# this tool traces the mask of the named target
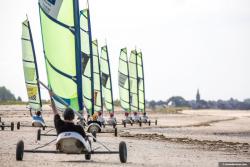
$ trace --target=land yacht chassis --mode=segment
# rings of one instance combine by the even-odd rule
[[[87,134],[86,138],[84,138],[79,134],[75,132],[64,132],[60,134],[59,134],[56,141],[56,149],[55,151],[51,150],[38,150],[38,149],[43,147],[38,147],[34,149],[30,150],[25,150],[24,147],[24,143],[22,140],[18,141],[16,148],[16,160],[18,161],[22,161],[23,159],[24,153],[42,153],[63,154],[84,154],[86,160],[90,160],[92,154],[119,154],[120,162],[122,163],[126,163],[127,161],[127,150],[126,143],[122,141],[122,142],[119,143],[119,150],[117,151],[112,151],[106,146],[102,143],[97,140],[92,134]],[[91,138],[101,145],[105,150],[106,151],[96,151],[96,149],[93,149],[91,143],[90,138]],[[44,145],[45,146],[46,146],[51,143],[51,142]]]

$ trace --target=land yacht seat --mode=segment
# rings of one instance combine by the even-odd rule
[[[88,139],[84,139],[79,133],[75,132],[63,132],[58,135],[56,143],[56,149],[60,151],[61,152],[69,154],[71,153],[73,154],[80,153],[78,154],[85,152],[91,152],[91,148],[90,143]]]

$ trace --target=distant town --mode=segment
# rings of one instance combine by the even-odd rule
[[[146,106],[147,108],[156,109],[172,107],[185,107],[193,109],[227,109],[234,110],[232,109],[239,110],[250,110],[250,98],[246,99],[242,101],[236,100],[238,99],[231,98],[228,100],[220,100],[214,101],[208,100],[208,101],[201,99],[201,95],[198,89],[196,95],[196,100],[189,100],[189,101],[180,96],[173,96],[164,101],[165,100],[154,101],[156,100],[146,101]],[[0,87],[0,104],[11,103],[15,104],[19,104],[23,102],[20,96],[16,97],[15,97],[13,93],[5,87],[3,86],[4,87]],[[114,105],[118,106],[120,105],[119,100],[114,100]],[[43,100],[44,104],[48,102],[48,100]]]
[[[245,101],[240,101],[236,99],[232,98],[231,98],[228,100],[219,100],[215,101],[209,100],[208,101],[201,99],[201,96],[199,90],[197,90],[196,97],[196,99],[195,100],[191,100],[189,101],[180,96],[173,96],[168,99],[165,101],[159,100],[161,101],[157,101],[151,100],[153,101],[147,101],[146,104],[148,108],[155,109],[171,107],[186,107],[194,109],[221,109],[240,110],[249,110],[250,108],[250,98],[243,100]]]

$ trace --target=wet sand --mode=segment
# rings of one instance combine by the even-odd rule
[[[118,126],[118,137],[114,137],[112,133],[98,134],[98,139],[108,146],[113,150],[117,150],[120,141],[126,141],[128,150],[128,160],[127,164],[121,164],[118,155],[92,155],[91,161],[86,161],[83,155],[66,155],[44,154],[36,154],[24,153],[24,161],[18,162],[15,159],[15,150],[17,141],[23,139],[25,144],[25,149],[33,149],[54,140],[56,137],[42,137],[42,141],[36,141],[36,133],[39,128],[23,127],[19,130],[16,130],[16,124],[19,120],[22,125],[29,125],[31,121],[29,114],[25,106],[0,106],[0,116],[5,123],[9,125],[12,120],[15,124],[15,130],[11,132],[9,127],[2,131],[0,129],[0,166],[56,166],[134,166],[132,167],[142,166],[218,166],[218,162],[250,162],[250,111],[202,110],[187,110],[176,114],[148,113],[152,120],[158,119],[158,124],[156,127],[153,123],[150,127],[144,124],[140,128],[137,124],[132,126],[128,125],[125,129],[123,126]],[[44,106],[44,118],[49,126],[53,125],[52,114],[49,106]],[[52,142],[51,144],[43,148],[45,150],[55,150],[55,142]],[[43,133],[50,131],[50,135],[56,133],[52,128],[47,128]],[[116,116],[118,120],[122,120],[123,116],[120,110]],[[94,143],[94,149],[99,144]],[[105,130],[111,130],[108,126]]]

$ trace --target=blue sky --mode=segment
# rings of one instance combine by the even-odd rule
[[[142,50],[144,57],[146,95],[146,99],[164,100],[173,95],[180,95],[187,99],[194,99],[197,89],[200,89],[201,97],[206,100],[227,99],[231,97],[237,98],[241,100],[250,97],[250,8],[250,0],[156,0],[152,1],[142,0],[90,0],[90,7],[93,37],[98,39],[101,46],[107,40],[110,54],[114,93],[116,99],[118,96],[118,60],[120,49],[126,46],[130,50],[136,47]],[[24,99],[27,99],[22,68],[21,53],[21,22],[25,19],[27,13],[31,24],[39,67],[40,79],[47,82],[42,50],[42,45],[37,0],[10,0],[1,2],[0,9],[0,18],[1,22],[0,33],[0,59],[0,86],[4,85],[12,91],[15,95],[20,96]],[[47,98],[47,92],[42,88],[42,97]],[[83,8],[86,4],[85,0],[80,0],[80,6]]]

